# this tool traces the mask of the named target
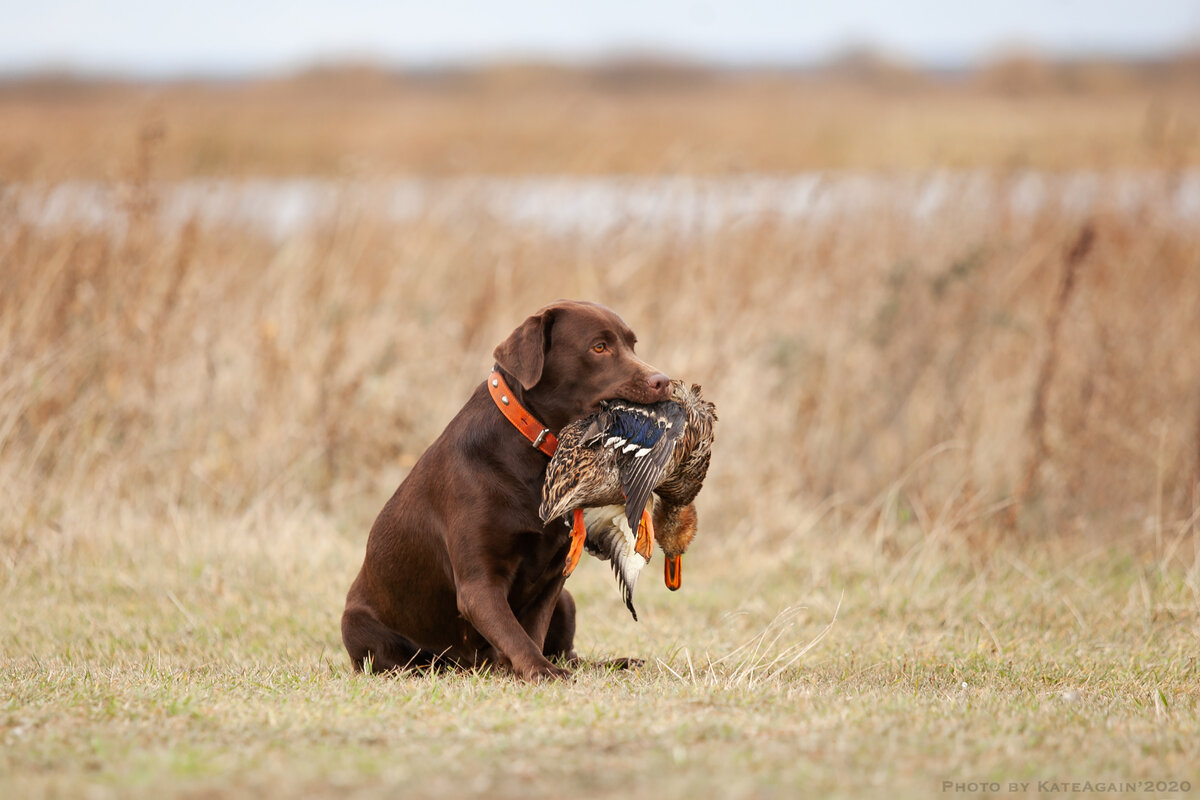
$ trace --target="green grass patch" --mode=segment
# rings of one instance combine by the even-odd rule
[[[739,558],[731,544],[697,543],[683,592],[668,593],[652,568],[638,589],[640,624],[627,615],[605,566],[589,559],[570,582],[580,607],[579,649],[588,659],[640,655],[647,664],[632,673],[585,666],[568,682],[528,685],[491,673],[366,677],[351,672],[337,635],[342,596],[360,559],[361,541],[319,515],[278,511],[256,520],[179,527],[175,536],[134,520],[83,541],[28,552],[6,570],[0,717],[0,796],[254,795],[555,796],[928,796],[942,793],[942,781],[1029,781],[1174,780],[1200,788],[1197,571],[1118,550],[1064,542],[981,554],[905,527],[872,539],[811,528],[767,550],[779,558]],[[887,555],[895,546],[911,554],[900,560]]]

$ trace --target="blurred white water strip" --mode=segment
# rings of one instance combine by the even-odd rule
[[[401,178],[392,180],[280,179],[194,179],[151,186],[158,223],[171,229],[194,218],[201,226],[242,226],[281,239],[340,218],[375,218],[399,222],[423,219],[445,223],[481,219],[569,235],[606,235],[616,230],[639,229],[700,232],[742,222],[769,220],[827,220],[882,213],[917,224],[950,215],[1010,213],[1018,216],[1050,211],[1070,216],[1096,212],[1152,214],[1162,224],[1196,225],[1200,220],[1200,169],[1176,172],[1014,173],[1002,176],[980,171],[916,173],[806,173],[783,176],[693,177],[618,176]],[[74,181],[50,185],[0,184],[0,215],[38,227],[124,228],[131,189],[124,184]]]

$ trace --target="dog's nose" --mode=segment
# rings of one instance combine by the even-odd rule
[[[650,375],[647,379],[647,383],[654,394],[665,397],[668,392],[670,384],[670,378],[661,372]]]

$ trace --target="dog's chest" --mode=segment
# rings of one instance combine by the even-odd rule
[[[570,542],[567,528],[561,525],[561,521],[555,521],[543,531],[522,534],[519,558],[510,595],[513,607],[521,607],[535,599],[543,596],[553,587],[563,583],[563,567]],[[562,527],[558,532],[555,527]]]

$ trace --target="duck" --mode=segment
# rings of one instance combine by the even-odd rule
[[[699,521],[693,501],[702,487],[710,464],[715,424],[718,420],[714,404],[703,399],[700,386],[694,383],[688,388],[672,383],[672,400],[682,407],[687,423],[681,438],[676,446],[678,457],[655,491],[659,498],[654,511],[654,536],[664,554],[664,584],[674,592],[682,586],[682,556],[696,535]]]
[[[650,405],[621,400],[603,401],[598,412],[566,426],[558,433],[558,447],[547,468],[539,513],[544,523],[560,517],[571,527],[572,541],[562,574],[570,576],[584,551],[610,563],[626,605],[636,621],[632,597],[641,569],[650,561],[655,541],[665,554],[664,580],[669,589],[679,589],[681,582],[682,556],[696,534],[697,519],[693,502],[707,474],[716,419],[715,406],[702,398],[700,385],[671,382],[669,399]]]

